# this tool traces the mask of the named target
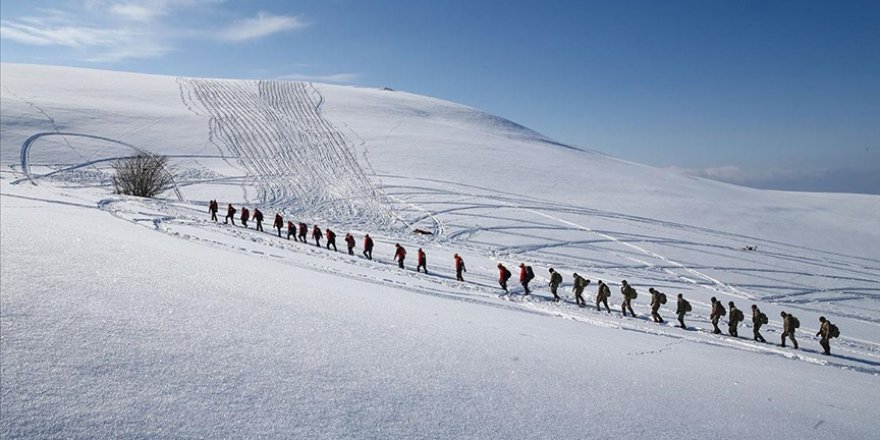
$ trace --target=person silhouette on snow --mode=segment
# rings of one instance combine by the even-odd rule
[[[676,313],[680,324],[679,327],[683,329],[687,329],[684,320],[686,313],[691,312],[692,308],[689,302],[683,298],[683,296],[680,292],[677,296],[677,302]]]
[[[263,214],[258,208],[254,208],[254,212],[253,217],[256,223],[256,230],[259,231],[263,231],[262,223],[263,219]]]
[[[308,227],[306,223],[302,222],[300,222],[298,226],[298,237],[297,237],[300,242],[305,243],[307,242]]]
[[[554,269],[549,267],[550,279],[549,286],[555,302],[559,302],[560,298],[557,292],[558,287],[563,281],[561,274]]]
[[[663,294],[659,291],[652,287],[648,289],[651,296],[651,316],[654,322],[661,323],[665,322],[659,313],[659,309],[665,300],[665,294]]]
[[[499,270],[499,283],[504,292],[509,293],[507,283],[512,276],[511,272],[501,263],[496,266]]]
[[[242,207],[240,218],[242,225],[246,228],[248,228],[247,223],[250,218],[250,212],[246,207]]]
[[[581,307],[585,307],[586,303],[583,297],[583,292],[586,287],[590,284],[590,280],[582,277],[578,273],[573,273],[573,287],[572,289],[576,300],[576,304]]]
[[[632,317],[637,317],[633,310],[631,306],[631,301],[636,298],[637,294],[636,290],[625,280],[622,280],[620,289],[623,296],[623,302],[621,306],[623,317],[627,316],[626,312],[628,309]]]
[[[296,240],[296,226],[292,221],[288,221],[287,224],[287,238],[289,241],[292,235]]]
[[[211,220],[216,221],[218,221],[217,213],[219,209],[217,200],[211,200],[209,203],[209,212],[211,215]]]
[[[399,243],[395,243],[395,251],[394,260],[398,261],[399,268],[405,269],[404,262],[406,255],[406,251]]]
[[[372,260],[372,253],[374,245],[373,239],[371,238],[369,234],[366,234],[364,238],[364,249],[363,254],[368,260]]]
[[[423,268],[426,275],[428,273],[426,265],[426,255],[422,248],[419,248],[417,252],[417,272],[421,271],[419,270]]]
[[[611,291],[609,286],[601,280],[598,280],[598,286],[596,300],[596,305],[597,311],[601,311],[600,304],[604,305],[607,313],[611,313],[608,303],[608,299],[611,295]]]
[[[312,236],[315,241],[317,247],[321,247],[320,242],[320,241],[323,237],[323,233],[316,223],[313,227],[312,232]]]
[[[277,229],[279,239],[281,237],[282,231],[283,226],[284,228],[284,223],[283,218],[280,213],[276,213],[275,217],[274,218],[273,227]],[[288,240],[289,238],[289,233],[288,235]]]
[[[531,292],[529,285],[530,281],[534,278],[534,273],[530,266],[525,265],[525,263],[521,263],[519,267],[520,268],[519,279],[521,284],[524,289],[524,295],[529,295]]]
[[[235,225],[234,219],[235,220],[236,209],[229,203],[227,209],[227,214],[225,218],[225,224],[228,224],[231,219],[233,225]]]
[[[459,281],[464,281],[462,273],[466,271],[464,260],[456,253],[454,256],[454,263],[456,274],[456,279]]]
[[[332,245],[334,251],[338,253],[338,250],[336,246],[336,235],[330,228],[326,228],[325,233],[325,234],[327,241],[326,248],[329,250]]]
[[[354,237],[349,233],[347,233],[344,240],[345,240],[347,246],[348,254],[349,255],[354,255],[355,241]]]

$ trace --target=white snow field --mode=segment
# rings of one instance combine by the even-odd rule
[[[683,176],[565,145],[514,123],[465,106],[403,92],[296,82],[180,78],[58,67],[2,64],[0,83],[0,438],[17,438],[643,438],[880,439],[880,196],[763,191]],[[139,152],[168,155],[176,171],[176,187],[154,200],[114,195],[110,181],[112,161]],[[277,237],[270,224],[276,211],[291,219],[334,229],[340,252]],[[708,314],[712,295],[747,312],[738,338],[712,334]],[[226,204],[260,208],[266,215],[266,233],[222,223]],[[799,317],[799,350],[779,347],[783,309]],[[841,327],[830,356],[822,356],[816,335],[820,314]],[[750,305],[757,304],[770,318],[763,344],[752,340]],[[622,278],[637,288],[636,318],[620,316]],[[650,320],[648,287],[667,293],[663,325]],[[570,289],[574,271],[594,281],[587,289],[588,308],[577,307]],[[598,278],[610,282],[612,313],[598,312],[593,304]],[[529,298],[515,280],[520,261],[533,265],[538,275]],[[681,292],[694,306],[686,329],[675,328],[675,296]],[[554,303],[546,285],[551,265],[564,275],[563,301]],[[498,261],[514,271],[510,294],[503,295],[496,281]],[[466,282],[456,282],[451,258],[457,251],[467,263]],[[377,240],[373,262],[360,256],[363,233]],[[414,272],[416,248],[427,250],[429,275]],[[403,271],[392,261],[394,242],[410,252]],[[342,238],[349,231],[357,237],[356,256],[346,255]],[[207,201],[219,200],[221,222],[209,220]]]

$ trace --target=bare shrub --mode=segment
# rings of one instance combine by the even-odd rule
[[[153,197],[171,188],[174,183],[172,171],[168,166],[168,158],[164,156],[154,156],[142,154],[137,156],[118,160],[111,166],[114,170],[113,183],[116,193],[144,197]]]

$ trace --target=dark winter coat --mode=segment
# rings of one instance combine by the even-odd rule
[[[394,256],[394,260],[404,260],[406,256],[406,252],[404,248],[403,247],[398,245]]]
[[[374,248],[374,243],[371,237],[367,236],[364,239],[364,247],[365,251],[370,251]]]

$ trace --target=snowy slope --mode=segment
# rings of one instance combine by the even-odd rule
[[[731,430],[763,438],[876,438],[880,421],[880,197],[868,195],[788,193],[756,190],[682,176],[560,144],[517,124],[464,106],[402,92],[294,82],[191,79],[54,67],[2,64],[0,106],[0,213],[2,293],[0,300],[2,437],[331,437],[606,438],[610,437],[709,438]],[[261,208],[264,212],[333,228],[338,234],[370,232],[377,240],[376,262],[287,241],[268,234],[208,221],[204,211],[210,199]],[[119,197],[108,191],[108,164],[137,150],[170,155],[178,172],[177,187],[158,202]],[[640,290],[635,307],[641,318],[623,318],[576,307],[569,291],[573,271],[612,284],[612,307],[619,306],[618,281],[627,279]],[[772,318],[764,334],[774,345],[712,335],[707,315],[711,295],[746,310],[754,302]],[[653,323],[647,317],[648,286],[692,300],[689,331]],[[538,271],[534,298],[498,294],[495,265],[501,260],[512,269],[524,260]],[[431,276],[398,269],[390,260],[394,243],[426,248]],[[781,309],[795,313],[801,321],[800,351],[778,348]],[[821,313],[840,326],[844,337],[833,341],[835,357],[819,356],[815,334]],[[551,303],[545,284],[550,265],[564,273],[566,301]],[[450,259],[458,251],[468,263],[467,283],[455,283]],[[433,236],[413,236],[414,227],[433,231]],[[674,300],[661,309],[673,321]]]

